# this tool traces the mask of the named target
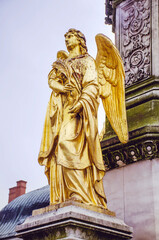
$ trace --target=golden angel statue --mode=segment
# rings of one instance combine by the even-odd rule
[[[96,37],[98,53],[95,61],[88,53],[87,49],[85,36],[79,31],[75,29],[70,29],[65,35],[65,41],[68,52],[60,51],[57,54],[57,60],[53,63],[52,68],[48,76],[49,87],[53,90],[48,104],[43,133],[38,160],[41,165],[45,166],[45,171],[50,187],[50,204],[52,205],[64,202],[70,199],[76,201],[89,205],[107,208],[106,199],[103,187],[103,178],[105,174],[105,169],[103,161],[98,131],[97,114],[99,102],[99,97],[101,97],[106,114],[112,126],[122,143],[128,142],[128,135],[125,104],[124,81],[124,72],[122,60],[114,44],[105,36],[99,33]]]

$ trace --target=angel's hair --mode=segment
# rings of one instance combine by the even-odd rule
[[[68,32],[64,35],[65,37],[70,33],[74,34],[78,39],[79,40],[81,53],[83,55],[87,53],[88,52],[86,44],[86,39],[83,33],[78,30],[72,28],[68,30]]]

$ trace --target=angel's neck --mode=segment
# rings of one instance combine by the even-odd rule
[[[69,58],[74,58],[80,55],[81,55],[80,46],[78,45],[76,46],[72,49],[69,50]]]

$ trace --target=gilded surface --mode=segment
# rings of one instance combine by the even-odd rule
[[[85,37],[81,32],[71,28],[65,35],[66,46],[69,54],[64,51],[57,52],[57,60],[53,63],[52,68],[48,76],[49,87],[53,90],[48,104],[43,133],[39,156],[38,160],[40,164],[45,166],[45,170],[50,186],[50,204],[58,204],[69,200],[78,201],[84,204],[107,208],[105,195],[102,182],[105,172],[98,132],[97,114],[99,102],[99,96],[101,96],[106,113],[114,129],[123,143],[127,142],[128,138],[124,94],[124,72],[121,59],[117,50],[110,40],[103,35],[99,34],[96,37],[98,51],[96,61],[88,54],[87,50]]]

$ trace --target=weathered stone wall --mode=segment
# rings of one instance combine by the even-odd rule
[[[116,212],[117,217],[122,219],[127,224],[133,227],[134,232],[133,235],[134,235],[133,239],[138,240],[155,240],[159,239],[159,187],[158,183],[159,177],[159,159],[155,159],[153,160],[145,160],[131,164],[125,167],[114,169],[107,172],[104,178],[104,186],[108,202],[108,208],[112,211]]]

